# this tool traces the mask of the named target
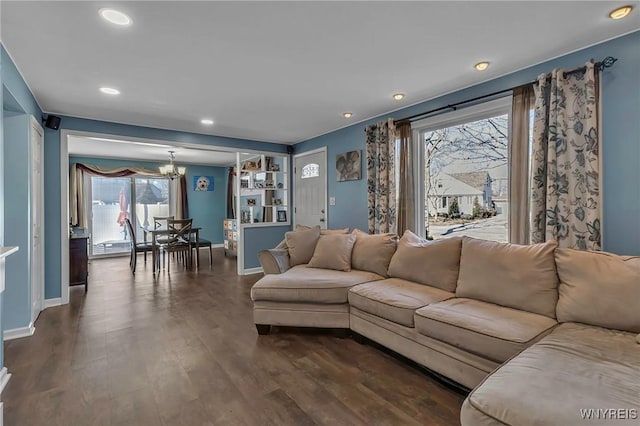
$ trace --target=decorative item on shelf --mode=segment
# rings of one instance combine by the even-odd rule
[[[175,166],[174,162],[175,158],[174,151],[168,151],[169,153],[170,160],[169,164],[161,166],[159,168],[161,175],[165,177],[169,177],[172,180],[178,177],[184,176],[186,172],[186,166]]]
[[[259,171],[261,168],[261,160],[257,160],[259,161],[247,161],[243,162],[242,166],[242,170],[249,171]]]
[[[269,168],[269,171],[275,172],[279,172],[280,171],[280,167],[279,164],[271,164]]]
[[[240,187],[243,189],[248,189],[249,187],[249,181],[245,179],[241,179],[240,182]]]
[[[251,212],[248,210],[242,210],[241,213],[241,223],[247,223],[251,222]]]
[[[247,205],[250,206],[256,206],[256,199],[252,199],[254,198],[250,199],[247,199]]]
[[[263,189],[265,185],[263,181],[255,181],[254,184],[254,188],[259,189]]]
[[[343,153],[336,156],[336,180],[339,182],[357,180],[361,179],[361,159],[360,150]]]
[[[277,213],[277,221],[280,222],[286,222],[287,220],[287,214],[285,210],[279,210]]]
[[[282,205],[282,199],[278,198],[274,198],[273,201],[273,205],[279,206]]]
[[[280,183],[277,183],[277,187],[278,189],[282,189],[284,188],[284,184],[282,182],[278,182]]]
[[[214,176],[194,176],[193,179],[194,187],[194,191],[214,191]]]
[[[273,180],[265,180],[264,183],[264,188],[267,189],[272,189],[276,188],[275,184]]]

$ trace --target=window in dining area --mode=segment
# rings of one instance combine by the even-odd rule
[[[169,179],[159,178],[122,177],[118,178],[95,176],[91,176],[89,186],[91,205],[89,206],[90,232],[92,237],[91,250],[91,257],[125,254],[130,252],[131,235],[126,225],[126,219],[131,220],[136,236],[136,242],[143,242],[145,237],[145,229],[153,228],[153,216],[169,216],[170,202]]]

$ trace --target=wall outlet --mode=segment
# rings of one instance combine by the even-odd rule
[[[334,197],[330,197],[329,200],[329,205],[334,206],[336,205],[336,198]]]

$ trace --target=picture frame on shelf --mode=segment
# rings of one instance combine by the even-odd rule
[[[250,198],[252,199],[247,199],[247,205],[250,206],[256,206],[256,199]]]
[[[278,172],[280,171],[280,167],[279,164],[271,164],[269,170],[270,171],[274,172]]]
[[[243,162],[242,166],[242,170],[245,171],[259,171],[261,168],[261,162],[260,160],[256,161],[252,161],[248,160]]]
[[[277,212],[277,222],[286,222],[287,220],[287,212],[284,210],[280,210],[278,211]]]
[[[280,183],[277,183],[277,189],[282,189],[284,188],[284,184],[282,182],[278,182]]]
[[[282,199],[278,198],[274,198],[273,201],[273,205],[279,206],[282,205]]]

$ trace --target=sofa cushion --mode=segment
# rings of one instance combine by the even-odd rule
[[[357,285],[351,288],[348,296],[350,305],[363,311],[408,327],[414,327],[414,313],[417,308],[454,297],[453,293],[436,288],[396,278],[390,278],[384,280]]]
[[[327,234],[321,235],[317,243],[313,256],[309,262],[308,266],[314,268],[323,268],[349,272],[351,269],[351,260],[353,247],[357,236],[350,234]]]
[[[534,342],[556,325],[556,321],[545,316],[504,307],[476,300],[461,298],[454,298],[417,309],[415,317],[415,327],[420,333],[468,351],[498,362],[503,362]]]
[[[355,269],[372,272],[386,277],[390,261],[396,250],[397,242],[397,235],[391,233],[370,235],[357,229],[352,232],[356,237],[356,239],[352,254],[352,267]]]
[[[557,246],[555,242],[530,245],[520,245],[488,241],[463,237],[462,250],[456,295],[460,297],[476,299],[555,318],[555,308],[558,298],[558,281],[554,257],[554,251]]]
[[[461,243],[461,238],[454,237],[432,241],[424,240],[410,231],[406,231],[398,243],[397,249],[391,260],[388,273],[390,277],[399,278],[436,287],[448,291],[455,291],[458,277]]]
[[[569,249],[556,249],[555,257],[560,281],[557,314],[559,322],[578,322],[637,333],[640,332],[640,257],[625,257],[607,253],[581,251]]]
[[[285,240],[289,253],[291,266],[308,263],[312,257],[318,240],[320,235],[320,227],[314,227],[316,228],[302,229],[285,233]]]
[[[633,334],[573,323],[566,323],[560,325],[538,342],[496,370],[468,396],[462,407],[461,418],[463,425],[589,425],[594,424],[637,425],[640,408],[640,358]],[[581,418],[590,410],[622,410],[618,418],[593,417],[589,420]],[[635,410],[635,414],[624,419],[619,417],[632,414],[626,410]]]
[[[358,284],[383,279],[378,275],[368,272],[354,270],[346,272],[324,269],[309,268],[305,265],[298,265],[281,274],[267,275],[260,279],[251,289],[251,296],[252,300],[285,302],[320,303],[332,304],[337,303],[347,303],[349,288]]]

